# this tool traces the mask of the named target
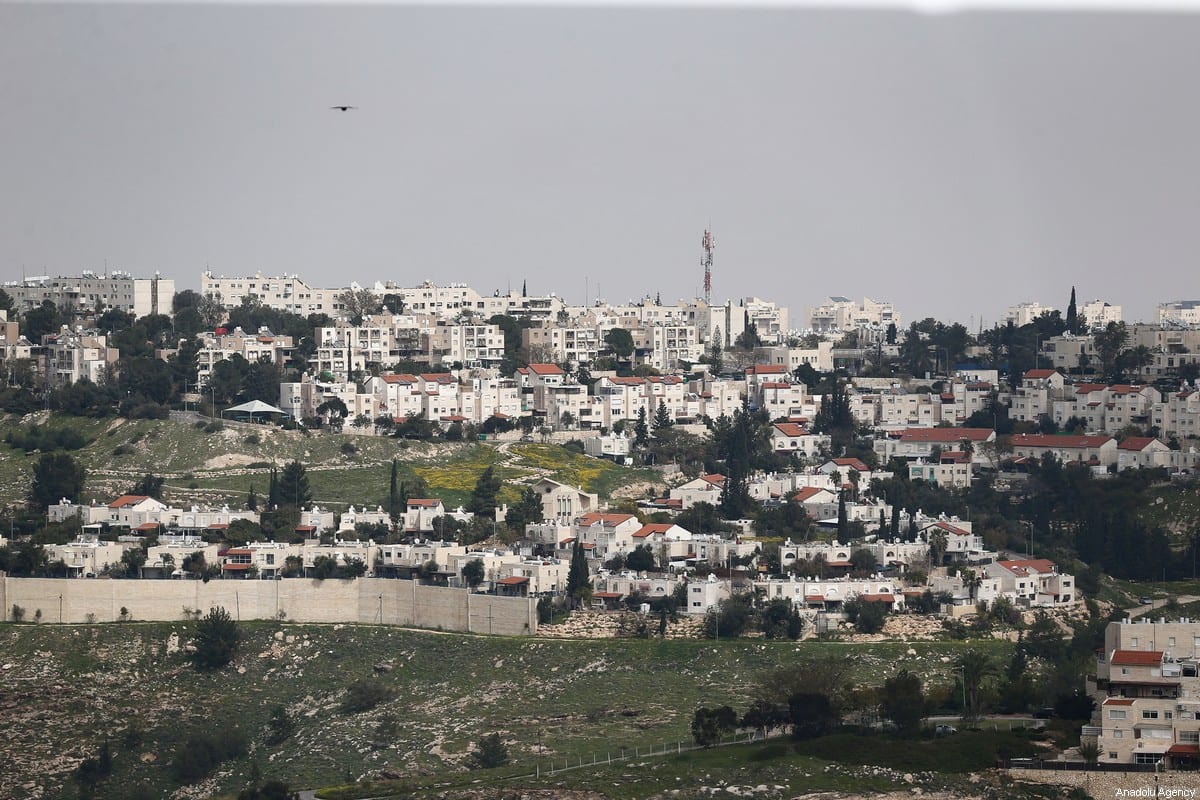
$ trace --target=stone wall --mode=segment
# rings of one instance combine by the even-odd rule
[[[1200,774],[1188,771],[1180,772],[1141,772],[1030,770],[1008,770],[1008,775],[1017,781],[1081,788],[1095,800],[1127,800],[1131,798],[1173,798],[1177,800],[1197,800],[1200,796]]]
[[[184,619],[187,613],[223,606],[236,620],[279,619],[296,622],[381,624],[505,635],[530,635],[537,632],[536,606],[532,599],[478,594],[459,589],[423,585],[411,580],[364,578],[349,580],[319,580],[302,578],[272,580],[154,580],[0,578],[0,608],[11,621],[13,604],[24,608],[26,622],[32,622],[40,609],[42,623],[112,622],[121,619],[123,608],[127,619],[146,621],[170,621]]]

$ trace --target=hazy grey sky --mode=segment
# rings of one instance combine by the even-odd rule
[[[713,298],[756,295],[785,303],[800,326],[808,308],[831,294],[892,300],[907,321],[928,316],[991,325],[1009,305],[1028,299],[1065,307],[1072,283],[1081,302],[1097,297],[1124,305],[1127,320],[1149,318],[1157,301],[1200,298],[1195,254],[1200,248],[1200,14],[993,12],[927,16],[894,10],[268,6],[0,5],[0,273],[6,279],[110,267],[174,277],[180,288],[197,287],[204,266],[227,275],[296,273],[318,287],[379,280],[465,282],[484,292],[528,284],[531,294],[554,291],[575,303],[601,295],[613,303],[660,292],[664,301],[695,296],[701,290],[700,238],[710,221],[717,240]],[[327,110],[336,103],[359,106],[348,114]]]

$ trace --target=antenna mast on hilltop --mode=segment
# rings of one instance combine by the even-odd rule
[[[706,227],[702,240],[702,246],[704,253],[701,263],[704,268],[704,299],[706,305],[710,305],[711,281],[711,273],[713,262],[713,252],[715,245],[712,234],[710,229]]]

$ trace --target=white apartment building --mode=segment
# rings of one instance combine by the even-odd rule
[[[1094,696],[1098,704],[1091,725],[1083,727],[1083,738],[1094,738],[1099,747],[1101,761],[1108,764],[1150,764],[1162,762],[1173,768],[1195,768],[1200,760],[1200,623],[1187,619],[1165,622],[1139,621],[1112,622],[1106,627],[1104,648],[1097,656]]]
[[[335,319],[342,315],[337,297],[347,289],[320,289],[311,287],[296,275],[266,276],[258,272],[251,276],[232,277],[218,276],[208,270],[201,274],[200,294],[219,301],[228,312],[241,305],[243,297],[251,296],[266,307],[303,316],[323,313]]]
[[[1026,301],[1007,309],[1004,318],[1005,322],[1011,321],[1017,327],[1021,327],[1030,323],[1044,314],[1059,310],[1051,306],[1044,306],[1036,301]]]
[[[757,351],[771,364],[783,366],[789,373],[802,366],[807,365],[819,372],[831,372],[834,368],[834,361],[833,354],[834,342],[827,340],[820,340],[815,348],[810,348],[779,346],[764,347]]]
[[[1110,323],[1115,323],[1123,321],[1122,307],[1118,305],[1113,305],[1105,301],[1097,299],[1083,304],[1078,308],[1078,312],[1086,321],[1089,327],[1094,330],[1102,330]]]
[[[861,304],[857,304],[848,298],[840,296],[830,296],[819,306],[809,309],[809,326],[815,333],[827,333],[842,332],[863,327],[886,329],[888,325],[895,324],[898,329],[901,325],[900,317],[890,302],[865,298]]]
[[[428,336],[428,355],[433,366],[496,367],[504,357],[504,334],[498,326],[489,324],[449,324],[442,322],[430,330]]]
[[[64,386],[85,379],[93,383],[102,383],[108,368],[117,363],[120,355],[118,349],[107,346],[107,337],[97,332],[85,332],[78,328],[73,330],[63,325],[59,333],[43,337],[40,359],[40,369],[50,387]]]
[[[1194,388],[1186,388],[1176,392],[1170,392],[1163,395],[1161,401],[1155,404],[1152,410],[1152,423],[1159,428],[1162,435],[1184,438],[1200,437],[1200,391]]]
[[[264,361],[281,365],[287,362],[294,348],[292,336],[276,335],[264,327],[253,333],[247,333],[237,326],[232,332],[223,332],[223,328],[213,333],[206,332],[200,335],[201,347],[197,354],[197,377],[200,385],[207,386],[213,370],[217,363],[240,356],[252,364]]]
[[[175,280],[159,277],[157,272],[153,278],[134,278],[129,272],[115,270],[102,274],[84,270],[80,276],[41,276],[5,282],[2,289],[13,299],[14,310],[20,313],[42,305],[48,299],[64,311],[104,309],[118,309],[138,317],[154,314],[171,315],[175,288]]]
[[[984,569],[988,577],[1000,580],[1000,592],[1013,599],[1017,605],[1023,607],[1050,607],[1067,606],[1077,603],[1079,599],[1073,575],[1059,572],[1056,564],[1046,559],[1029,559],[1025,560],[1002,560],[985,565]]]
[[[1160,325],[1191,326],[1200,325],[1200,300],[1182,300],[1165,302],[1158,304],[1156,312],[1156,320]]]

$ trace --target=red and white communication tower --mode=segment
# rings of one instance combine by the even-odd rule
[[[715,245],[713,237],[710,229],[706,228],[703,235],[702,242],[702,247],[704,252],[701,263],[704,268],[704,298],[706,305],[710,304],[711,280],[711,273],[713,262],[713,252]]]

